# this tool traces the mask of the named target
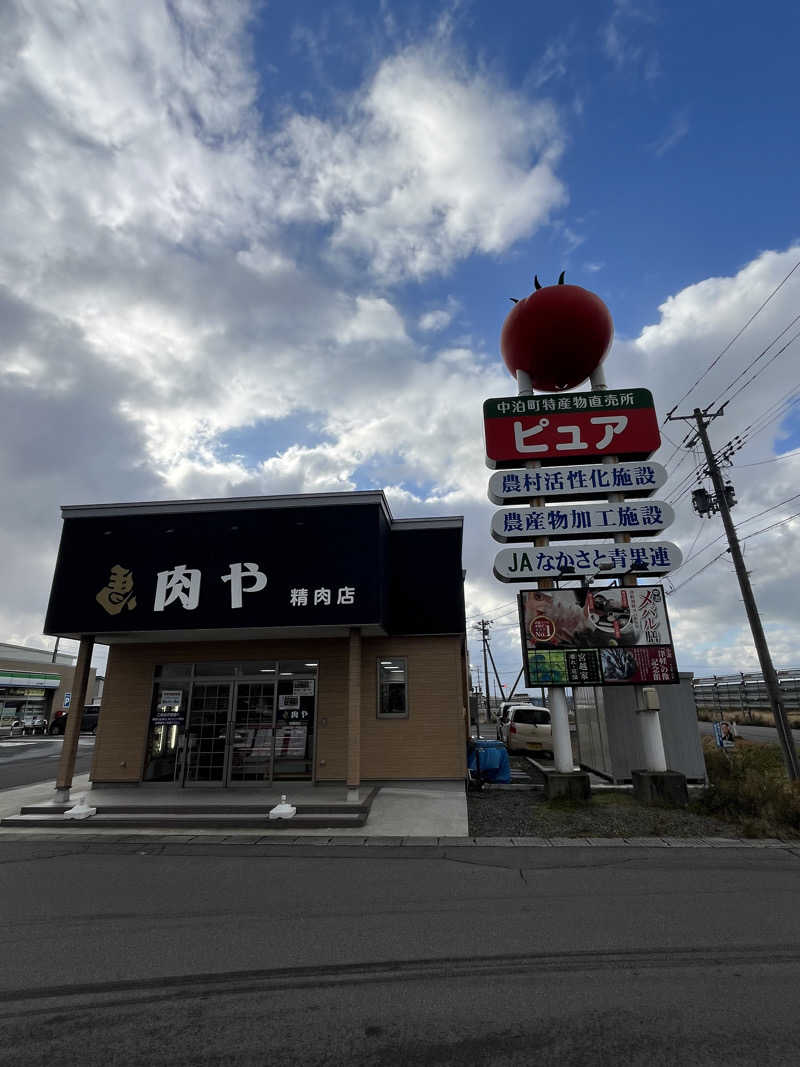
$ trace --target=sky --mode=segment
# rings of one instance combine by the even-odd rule
[[[0,352],[2,490],[0,640],[50,647],[42,628],[65,504],[384,489],[395,517],[463,514],[468,626],[492,618],[492,648],[503,682],[509,689],[521,665],[514,588],[494,580],[481,402],[517,391],[499,356],[498,336],[512,298],[559,277],[597,292],[613,312],[616,339],[604,366],[610,387],[649,387],[660,417],[730,401],[709,432],[716,449],[738,436],[744,441],[726,474],[736,486],[735,517],[776,667],[800,667],[800,517],[800,341],[795,339],[800,298],[794,4],[671,0],[563,0],[558,4],[421,3],[210,0],[9,0],[0,7]],[[682,547],[685,564],[670,577],[668,605],[680,668],[700,675],[759,669],[719,518],[699,519],[690,505],[699,459],[682,445],[686,424],[666,421],[660,459],[672,475],[660,496],[675,503],[676,521],[664,536]],[[470,628],[471,660],[480,662],[480,643]]]

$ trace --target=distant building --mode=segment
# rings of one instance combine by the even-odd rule
[[[59,712],[69,710],[74,671],[73,655],[58,653],[54,663],[52,651],[32,647],[0,643],[0,728],[8,728],[14,720],[31,718],[40,714],[50,721]],[[102,685],[102,679],[98,679],[93,668],[90,675],[87,703],[95,702]]]

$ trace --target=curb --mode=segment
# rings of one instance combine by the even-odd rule
[[[105,833],[86,827],[62,833],[9,829],[0,832],[0,844],[66,842],[86,844],[150,844],[235,845],[335,847],[407,847],[431,849],[444,849],[453,847],[524,848],[643,848],[778,849],[791,850],[800,848],[800,842],[770,838],[758,839],[710,837],[696,838],[656,837],[609,838],[468,837],[396,836],[333,835],[315,834],[288,836],[287,832],[226,834],[162,832],[120,834],[110,829]]]

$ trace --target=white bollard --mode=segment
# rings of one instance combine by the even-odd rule
[[[291,819],[296,813],[296,807],[289,804],[286,795],[281,795],[280,803],[270,810],[269,815],[269,820],[284,819]]]
[[[96,814],[97,809],[88,805],[86,798],[86,794],[81,794],[77,797],[75,805],[71,808],[64,812],[64,818],[78,820],[88,818]]]

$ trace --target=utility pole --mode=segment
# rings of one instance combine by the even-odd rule
[[[480,633],[483,650],[484,676],[487,720],[490,721],[490,696],[487,653],[487,647],[489,635],[489,628],[492,624],[492,620],[481,619],[480,622],[474,625],[473,629]],[[477,735],[480,739],[480,732],[479,713],[476,722]]]
[[[702,444],[707,462],[707,469],[713,485],[716,498],[715,505],[721,516],[729,544],[729,548],[739,583],[757,654],[769,696],[778,735],[783,751],[789,779],[796,782],[800,777],[800,768],[792,734],[788,723],[778,680],[772,661],[741,550],[735,526],[731,518],[729,501],[722,475],[715,455],[711,448],[706,428],[713,419],[723,415],[725,404],[717,411],[712,414],[695,407],[692,416],[667,416],[673,420],[695,422],[697,426],[697,437]]]

